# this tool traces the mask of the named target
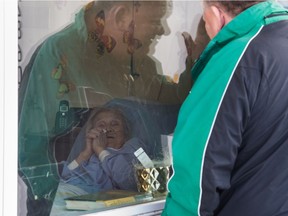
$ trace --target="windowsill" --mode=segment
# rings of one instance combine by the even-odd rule
[[[103,216],[118,215],[127,215],[125,216],[140,215],[144,214],[147,215],[161,215],[161,213],[164,207],[165,203],[165,199],[163,199],[159,200],[150,202],[133,205],[112,209],[107,210],[105,211],[86,214],[87,215],[99,215]]]

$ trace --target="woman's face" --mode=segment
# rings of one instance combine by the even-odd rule
[[[115,112],[109,111],[105,111],[100,113],[99,113],[94,121],[93,128],[97,129],[99,132],[103,132],[106,134],[107,142],[107,147],[109,147],[117,149],[121,148],[124,144],[127,138],[126,136],[125,125],[123,117],[119,114]]]

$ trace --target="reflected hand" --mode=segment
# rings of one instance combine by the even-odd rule
[[[183,36],[187,52],[186,67],[186,71],[189,74],[195,62],[199,57],[207,45],[209,43],[210,39],[206,31],[205,27],[205,23],[203,19],[203,17],[202,16],[198,24],[196,36],[194,41],[190,34],[186,32],[183,32],[182,35]]]
[[[184,39],[185,44],[187,52],[186,65],[186,70],[190,71],[192,67],[194,62],[198,57],[199,56],[195,56],[195,53],[196,45],[191,36],[188,32],[183,32],[182,35]]]

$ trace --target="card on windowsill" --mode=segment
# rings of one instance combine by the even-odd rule
[[[152,200],[153,198],[151,194],[149,193],[143,193],[131,191],[121,190],[111,190],[107,191],[102,191],[95,193],[76,196],[70,197],[65,199],[66,205],[66,209],[73,210],[91,210],[95,209],[115,206],[119,206],[127,204],[133,204],[140,203],[146,201]]]

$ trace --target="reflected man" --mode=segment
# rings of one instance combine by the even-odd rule
[[[39,214],[44,215],[49,214],[49,208],[55,195],[59,179],[51,141],[64,131],[55,131],[55,117],[62,101],[68,101],[68,107],[81,108],[89,108],[101,105],[114,98],[128,98],[132,97],[165,104],[181,104],[191,87],[191,82],[189,70],[181,76],[179,85],[157,72],[157,65],[148,55],[150,45],[156,37],[170,33],[165,21],[171,10],[171,2],[161,1],[93,1],[82,8],[75,18],[75,22],[51,36],[40,45],[30,61],[25,71],[24,78],[19,89],[19,159],[20,173],[28,186],[28,214]],[[64,128],[71,127],[79,122],[60,121],[60,125],[64,122]],[[39,204],[47,207],[35,208]]]

